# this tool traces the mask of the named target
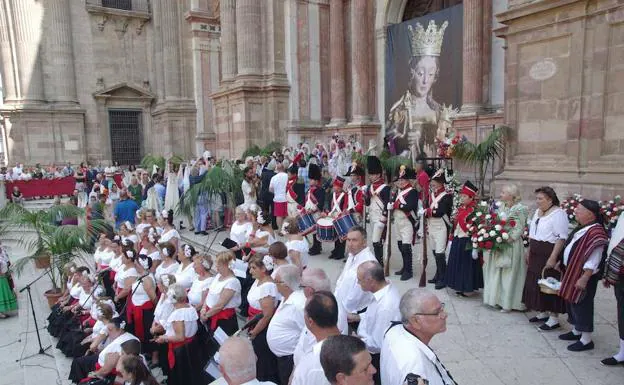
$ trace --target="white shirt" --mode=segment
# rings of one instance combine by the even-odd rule
[[[292,250],[299,252],[300,256],[300,259],[302,267],[306,267],[308,265],[309,255],[309,245],[306,239],[300,240],[291,240],[285,243],[285,245],[289,253]]]
[[[163,274],[171,274],[176,275],[178,272],[180,265],[177,261],[173,261],[175,262],[167,266],[164,266],[164,263],[160,263],[157,267],[155,271],[155,278],[158,282]]]
[[[115,257],[115,253],[113,251],[109,250],[107,251],[105,250],[98,253],[98,259],[96,259],[96,263],[97,262],[99,261],[100,265],[106,266],[110,266],[111,260]]]
[[[236,242],[239,246],[243,246],[247,241],[249,237],[253,230],[253,225],[249,222],[245,222],[241,224],[237,221],[232,224],[230,232],[230,239]]]
[[[138,236],[135,234],[131,234],[127,236],[121,236],[122,242],[127,241],[125,240],[132,241],[135,246],[139,241]]]
[[[122,259],[121,255],[117,256],[118,255],[113,255],[108,265],[113,271],[118,272],[123,266]]]
[[[363,291],[357,281],[357,270],[360,264],[367,261],[377,261],[368,246],[356,255],[349,254],[343,270],[336,283],[335,294],[337,301],[341,302],[345,309],[350,313],[355,313],[365,308],[373,299],[372,294]]]
[[[297,366],[295,366],[292,377],[291,385],[330,385],[326,378],[320,362],[320,353],[324,340],[315,344],[310,352],[306,354]]]
[[[197,311],[191,307],[185,307],[183,308],[175,309],[169,316],[167,320],[164,325],[162,325],[165,330],[165,336],[175,336],[175,331],[173,327],[173,322],[180,321],[184,321],[184,330],[185,338],[189,338],[194,336],[197,333],[198,327],[197,323],[198,317]]]
[[[306,325],[300,336],[296,347],[293,356],[295,366],[297,366],[301,360],[306,354],[310,353],[317,342],[316,338],[309,330]],[[337,326],[341,334],[348,335],[348,325],[347,312],[339,301],[338,303],[338,321]]]
[[[276,385],[275,383],[271,382],[261,382],[256,379],[255,379],[240,385]]]
[[[381,383],[385,385],[403,385],[406,378],[409,373],[417,374],[427,381],[429,385],[457,385],[450,377],[447,371],[431,349],[406,330],[401,324],[393,327],[386,333],[382,347],[380,361]]]
[[[274,194],[273,202],[286,202],[286,190],[288,179],[288,175],[284,172],[279,172],[271,178],[269,188]]]
[[[164,325],[172,312],[173,312],[174,308],[173,304],[167,297],[167,293],[162,293],[154,311],[154,321],[159,323],[160,325]]]
[[[399,306],[401,296],[396,288],[392,283],[388,283],[388,285],[373,294],[374,299],[368,306],[366,312],[359,315],[361,319],[357,331],[357,333],[366,344],[369,352],[373,354],[380,354],[385,332],[387,331],[393,321],[401,321],[401,316]]]
[[[267,254],[268,252],[269,246],[276,242],[276,241],[273,235],[268,231],[258,229],[255,234],[256,239],[267,237],[266,243],[267,244],[259,247],[253,247],[252,249],[258,253]]]
[[[132,297],[132,303],[136,306],[140,306],[146,303],[151,300],[144,287],[143,282],[145,280],[151,280],[153,285],[155,285],[153,276],[151,274],[143,278],[143,280],[139,281],[138,280],[133,283],[132,288],[133,292]]]
[[[269,297],[273,298],[274,308],[277,304],[279,295],[275,283],[271,282],[266,282],[259,286],[259,281],[255,280],[247,295],[249,306],[257,310],[262,310],[260,302],[263,298]]]
[[[602,255],[604,250],[604,246],[595,248],[583,266],[583,270],[592,270],[594,274],[598,273],[600,263],[602,259]],[[569,244],[565,247],[563,255],[563,262],[565,266],[568,266],[570,254],[575,243],[591,228],[595,226],[601,226],[597,223],[586,227],[576,232],[572,237],[572,239]]]
[[[138,338],[131,334],[126,332],[122,334],[113,340],[99,353],[98,358],[98,362],[100,366],[103,366],[107,355],[113,353],[121,353],[121,344],[127,341],[132,340],[138,340]]]
[[[252,186],[247,180],[243,180],[241,187],[242,193],[243,193],[244,203],[244,207],[248,208],[249,207],[256,202],[256,200],[255,196],[252,196]]]
[[[234,294],[227,304],[222,308],[224,309],[235,308],[241,305],[241,287],[240,283],[236,277],[232,276],[220,281],[221,275],[217,274],[212,281],[205,301],[205,305],[210,308],[214,307],[220,301],[221,292],[225,289],[229,289],[234,291]]]
[[[139,275],[135,268],[133,267],[128,268],[130,269],[125,269],[123,265],[118,269],[118,270],[115,276],[115,282],[117,283],[117,287],[121,289],[125,289],[125,279],[133,277],[138,277]]]
[[[297,344],[300,335],[305,325],[304,318],[304,310],[306,299],[303,291],[299,290],[292,293],[286,300],[281,302],[270,322],[267,331],[267,343],[272,352],[278,357],[282,357],[292,355]]]
[[[534,240],[541,241],[545,241],[553,244],[560,240],[567,240],[569,223],[566,213],[562,209],[557,207],[551,212],[547,216],[538,217],[538,211],[536,211],[531,220],[529,226],[529,237]],[[539,218],[539,223],[536,222]]]
[[[193,263],[190,263],[184,268],[182,264],[179,264],[177,272],[175,273],[176,283],[181,285],[186,289],[190,289],[194,280],[196,279],[197,275],[194,269]]]
[[[175,238],[179,240],[180,239],[180,235],[176,229],[170,229],[169,231],[163,232],[159,241],[159,243],[163,243],[168,242],[172,239]]]
[[[193,307],[201,303],[203,292],[208,289],[212,282],[215,277],[207,277],[201,281],[198,275],[198,278],[194,280],[190,289],[187,294],[189,302]]]

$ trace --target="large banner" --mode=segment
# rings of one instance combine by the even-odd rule
[[[462,95],[463,5],[458,5],[425,16],[389,26],[387,32],[385,83],[386,125],[386,143],[392,153],[408,155],[414,158],[426,156],[436,156],[436,137],[442,139],[450,127],[449,115],[453,115],[453,110],[460,107]]]

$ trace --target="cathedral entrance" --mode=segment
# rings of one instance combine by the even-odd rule
[[[141,120],[142,110],[114,109],[109,111],[109,123],[111,143],[112,158],[113,162],[117,162],[121,165],[136,165],[140,164],[142,158],[141,151],[141,132],[142,118]]]

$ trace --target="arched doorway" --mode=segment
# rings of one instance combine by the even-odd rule
[[[443,9],[457,5],[462,3],[462,0],[408,0],[405,5],[402,16],[401,20],[404,21],[410,20],[414,18],[420,17],[430,13],[439,11]]]

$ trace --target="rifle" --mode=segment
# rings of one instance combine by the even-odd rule
[[[384,274],[387,278],[390,274],[390,262],[392,246],[391,239],[392,215],[392,210],[387,210],[387,214],[386,233],[385,245],[386,251],[384,261]],[[394,203],[396,196],[396,190],[392,189],[389,202]]]

